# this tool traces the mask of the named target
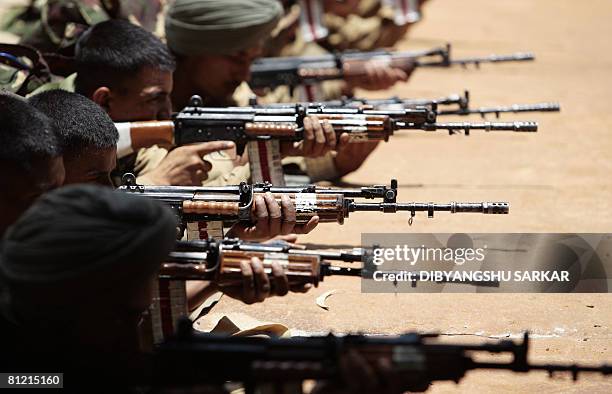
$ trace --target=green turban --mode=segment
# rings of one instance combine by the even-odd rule
[[[177,54],[187,56],[209,54],[229,55],[255,46],[262,40],[267,38],[276,26],[282,14],[282,7],[279,1],[275,0],[177,0],[169,9],[166,18],[166,35],[168,46]]]

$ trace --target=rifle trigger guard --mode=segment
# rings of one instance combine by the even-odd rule
[[[414,218],[416,214],[415,210],[414,209],[410,211],[410,217],[408,221],[409,226],[412,226]]]

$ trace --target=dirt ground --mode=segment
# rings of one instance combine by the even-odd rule
[[[479,69],[419,69],[408,83],[385,92],[363,93],[369,97],[435,97],[470,89],[474,105],[486,105],[559,101],[563,112],[556,114],[506,115],[504,119],[537,120],[541,131],[532,135],[472,133],[471,137],[449,136],[444,133],[416,133],[393,137],[391,142],[381,146],[360,170],[345,179],[348,184],[370,184],[387,182],[391,177],[399,179],[401,201],[508,201],[512,205],[510,215],[500,216],[438,214],[434,220],[418,215],[412,228],[407,225],[407,215],[364,213],[353,214],[341,228],[335,225],[322,225],[311,234],[301,238],[301,242],[359,245],[362,232],[608,232],[612,230],[612,208],[611,189],[612,116],[609,111],[612,59],[610,48],[612,1],[590,0],[587,5],[573,0],[433,0],[426,5],[424,21],[415,27],[400,49],[425,49],[450,41],[457,56],[533,51],[537,62],[483,66]],[[359,332],[395,334],[412,330],[453,334],[442,338],[449,341],[484,340],[488,337],[516,337],[526,329],[534,334],[531,359],[539,362],[612,362],[612,297],[607,294],[558,295],[546,294],[361,294],[359,280],[331,277],[308,294],[271,299],[260,305],[246,306],[225,297],[213,310],[218,313],[241,312],[265,321],[280,322],[301,332]],[[527,392],[553,393],[577,392],[612,393],[612,380],[584,375],[575,385],[568,378],[549,380],[544,373],[521,375],[499,372],[473,372],[460,383],[434,383],[431,392],[494,393]],[[333,288],[340,291],[328,299],[328,311],[315,306],[315,297]]]
[[[479,69],[419,69],[408,83],[385,92],[361,93],[370,97],[435,97],[470,89],[474,105],[486,105],[559,101],[562,106],[562,113],[507,115],[503,119],[534,120],[540,123],[540,132],[531,135],[474,133],[469,137],[442,133],[416,133],[393,137],[389,143],[382,145],[360,170],[345,179],[348,184],[370,184],[387,182],[392,176],[400,182],[400,201],[508,201],[512,207],[508,216],[462,215],[438,214],[434,220],[419,215],[410,228],[405,214],[354,213],[342,227],[324,224],[300,241],[317,243],[359,245],[363,232],[609,232],[612,228],[611,130],[612,118],[609,111],[612,53],[606,50],[612,29],[607,17],[612,13],[612,2],[592,0],[585,6],[576,1],[532,0],[433,0],[426,5],[424,21],[415,27],[400,49],[424,49],[452,41],[456,57],[531,50],[537,56],[536,62],[498,65],[484,65]],[[412,330],[477,335],[444,337],[445,341],[486,340],[478,336],[504,337],[528,330],[535,334],[531,359],[543,362],[565,361],[612,362],[612,297],[607,294],[560,295],[544,294],[361,294],[357,279],[331,277],[308,294],[267,300],[264,304],[248,306],[224,298],[214,312],[239,311],[263,320],[283,323],[304,332],[362,332],[395,334]],[[477,372],[469,374],[461,383],[435,383],[431,393],[460,392],[542,392],[612,392],[612,381],[585,375],[580,382],[549,380],[544,372],[521,376],[507,373]],[[316,307],[314,298],[333,289],[341,291],[328,299],[329,311]]]

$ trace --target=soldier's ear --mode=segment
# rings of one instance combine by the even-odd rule
[[[110,110],[111,92],[109,88],[105,87],[100,87],[96,89],[92,95],[92,100],[101,107],[108,113]]]

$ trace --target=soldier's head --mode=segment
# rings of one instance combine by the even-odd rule
[[[110,352],[136,350],[138,326],[144,312],[152,302],[152,287],[161,263],[173,247],[176,235],[176,219],[168,209],[154,201],[93,185],[70,185],[46,194],[29,209],[6,233],[0,245],[0,275],[3,285],[0,291],[0,312],[18,327],[37,334],[32,339],[42,336],[42,340],[54,341],[53,347],[66,345],[71,351],[76,346],[85,351],[105,351]]]
[[[56,133],[62,148],[65,171],[65,184],[86,183],[95,183],[108,186],[112,185],[110,174],[116,165],[116,147],[119,136],[113,122],[103,109],[82,95],[61,90],[50,90],[28,98],[30,103],[54,122]]]
[[[160,120],[169,118],[171,114],[170,94],[172,90],[172,73],[175,68],[175,62],[167,47],[157,37],[142,28],[122,20],[110,20],[95,25],[85,32],[77,43],[75,54],[78,74],[75,83],[76,92],[90,98],[104,109],[114,121]]]
[[[173,104],[177,110],[186,104],[186,98],[193,94],[198,94],[210,102],[220,104],[228,102],[234,91],[241,83],[250,79],[250,66],[253,60],[261,55],[264,43],[278,22],[283,10],[281,4],[276,0],[177,0],[170,8],[166,16],[166,30],[167,44],[176,56],[178,65],[175,75],[175,90],[173,94]]]
[[[20,97],[0,90],[0,169],[0,235],[42,194],[61,185],[64,181],[65,174],[61,153],[61,148],[50,120]]]

